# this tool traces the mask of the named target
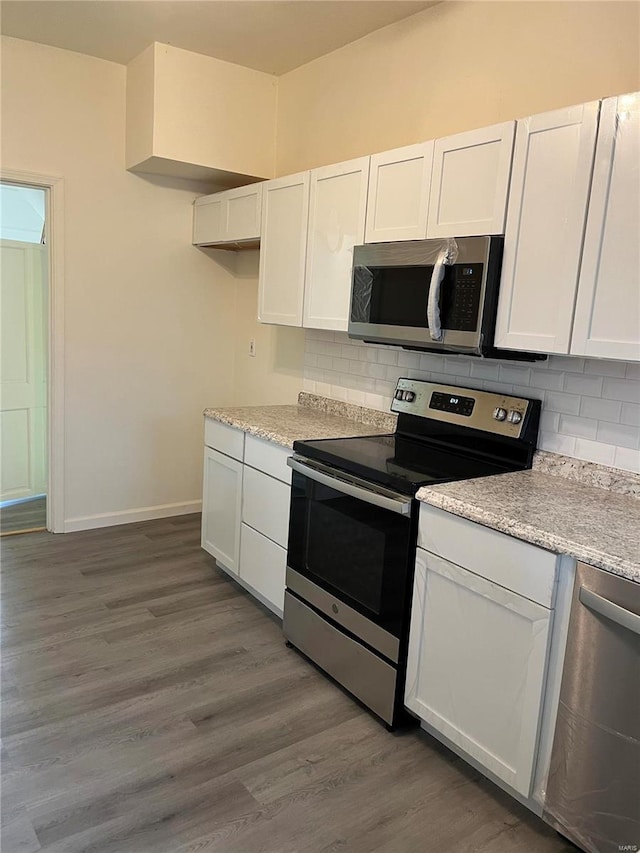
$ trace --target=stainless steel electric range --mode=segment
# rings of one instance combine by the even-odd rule
[[[399,415],[395,434],[295,442],[288,464],[293,468],[283,630],[288,643],[298,649],[367,706],[392,729],[404,720],[403,696],[418,520],[417,490],[425,485],[486,476],[530,468],[538,431],[540,401],[403,378],[398,381],[391,409]]]

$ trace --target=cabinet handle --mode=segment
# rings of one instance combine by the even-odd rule
[[[640,615],[626,609],[597,594],[586,587],[582,585],[579,591],[578,597],[581,603],[589,609],[603,616],[614,623],[631,631],[636,635],[640,635]]]

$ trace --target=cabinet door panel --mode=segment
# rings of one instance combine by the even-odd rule
[[[290,486],[250,467],[245,465],[243,479],[243,501],[242,520],[261,533],[281,546],[286,548],[287,544],[289,522]]]
[[[365,243],[422,239],[426,237],[427,218],[434,142],[430,141],[381,153],[371,156],[366,220]]]
[[[262,184],[259,183],[229,191],[226,195],[226,222],[225,239],[231,242],[256,239],[260,238],[261,204]]]
[[[250,586],[272,610],[282,617],[284,603],[286,564],[286,550],[254,530],[246,524],[242,524],[240,578]]]
[[[240,536],[243,464],[210,448],[205,446],[202,521],[202,547],[220,563],[222,567],[235,574],[238,574]]]
[[[309,188],[310,172],[300,174],[266,182],[263,188],[262,213],[262,228],[259,273],[258,316],[259,322],[293,326],[302,326],[308,216],[309,212]]]
[[[193,218],[193,245],[204,245],[224,241],[225,224],[223,217],[223,193],[197,201],[194,205]]]
[[[530,795],[543,693],[551,611],[476,575],[419,549],[416,562],[406,687],[406,705],[434,729],[525,797]]]
[[[580,276],[571,349],[571,354],[640,361],[640,93],[606,99],[602,104],[591,193]]]
[[[427,237],[471,236],[503,233],[512,156],[515,121],[496,125],[436,140],[435,145]]]
[[[305,281],[304,314],[304,327],[330,329],[341,331],[347,331],[353,251],[354,244],[363,244],[369,167],[369,157],[314,170],[311,174],[311,182],[307,261]]]
[[[581,252],[582,248],[600,102],[593,102],[532,117],[518,122],[505,237],[504,255],[495,339],[496,346],[507,349],[528,350],[546,353],[568,353]]]

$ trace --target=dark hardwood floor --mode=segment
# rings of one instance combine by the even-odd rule
[[[284,647],[279,623],[215,568],[214,561],[199,548],[199,515],[66,535],[32,534],[2,539],[2,853],[48,851],[95,853],[368,853],[557,853],[574,850],[540,821],[419,730],[393,735],[295,652]]]
[[[8,506],[0,507],[0,535],[14,534],[19,532],[41,528],[46,528],[46,497],[42,496],[37,498],[25,500]]]

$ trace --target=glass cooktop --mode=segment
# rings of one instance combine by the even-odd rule
[[[421,486],[441,482],[487,476],[514,470],[514,466],[478,458],[462,453],[451,452],[399,434],[393,434],[339,439],[323,439],[294,442],[294,452],[362,478],[405,494],[414,494]]]

